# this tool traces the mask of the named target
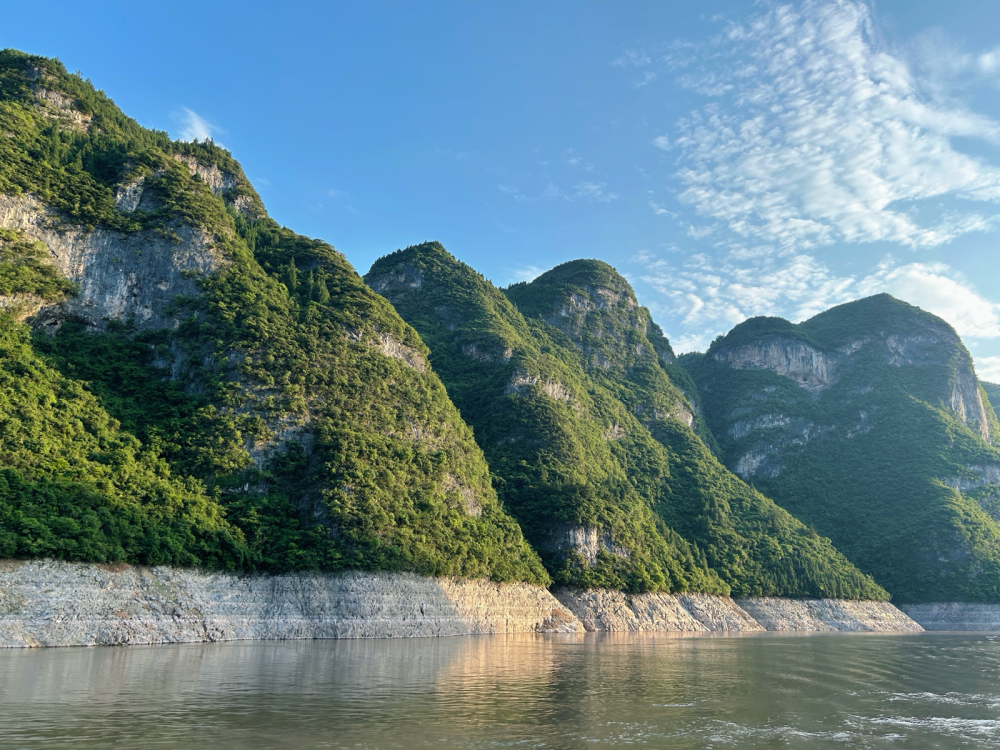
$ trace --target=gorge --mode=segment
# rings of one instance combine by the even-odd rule
[[[0,51],[0,616],[0,646],[123,644],[229,640],[479,634],[508,632],[845,630],[914,632],[924,628],[975,629],[1000,621],[1000,425],[965,347],[948,323],[885,294],[840,306],[798,325],[774,318],[748,319],[702,354],[677,355],[625,278],[601,260],[565,262],[529,282],[500,289],[433,241],[384,255],[362,278],[333,246],[295,233],[272,220],[239,164],[214,142],[179,142],[137,125],[106,96],[52,59]]]

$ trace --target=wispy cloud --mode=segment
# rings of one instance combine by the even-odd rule
[[[652,60],[648,54],[641,50],[633,49],[624,51],[622,55],[613,61],[612,65],[620,67],[644,67],[650,65]]]
[[[594,172],[595,168],[593,164],[587,161],[575,149],[569,148],[564,153],[564,159],[567,165],[577,169],[589,172]]]
[[[589,202],[608,203],[619,198],[617,194],[608,190],[606,183],[597,181],[581,181],[574,184],[571,190],[565,190],[556,183],[549,182],[539,194],[531,195],[525,194],[517,186],[506,184],[498,184],[497,188],[502,192],[512,197],[516,202],[534,202],[546,200],[557,200],[571,202],[577,200],[584,200]]]
[[[940,316],[952,325],[963,338],[984,339],[1000,337],[1000,306],[981,295],[970,281],[944,263],[901,263],[890,255],[862,276],[840,276],[813,255],[803,254],[778,256],[765,247],[741,249],[717,260],[707,253],[692,254],[680,261],[644,251],[631,259],[643,269],[637,276],[662,295],[657,304],[661,313],[680,320],[683,330],[673,343],[679,352],[705,348],[715,336],[753,315],[779,315],[798,322],[838,304],[885,291]]]
[[[680,200],[704,216],[723,222],[737,239],[768,243],[788,252],[840,242],[891,241],[911,248],[936,246],[967,233],[992,228],[1000,195],[1000,170],[983,159],[958,151],[951,140],[959,136],[1000,143],[1000,123],[954,104],[948,106],[922,96],[905,62],[881,50],[874,41],[870,11],[864,4],[847,0],[807,0],[798,8],[780,5],[744,24],[730,24],[712,51],[728,50],[722,65],[700,68],[694,54],[691,68],[678,83],[715,100],[680,121],[672,144],[681,150]],[[945,212],[927,199],[959,199]],[[994,64],[988,52],[978,64],[985,68]]]
[[[988,356],[984,357],[975,357],[975,367],[978,377],[982,380],[993,383],[1000,383],[1000,356]],[[1000,405],[994,404],[994,409]]]
[[[172,118],[181,124],[180,141],[199,141],[214,140],[216,134],[222,134],[226,132],[187,107],[182,107],[182,111],[172,113]]]
[[[512,283],[523,281],[528,282],[532,281],[547,270],[547,269],[531,265],[527,265],[511,269]]]
[[[894,259],[888,258],[872,273],[860,280],[857,286],[859,297],[885,291],[934,313],[949,322],[961,336],[971,338],[994,338],[1000,336],[1000,306],[991,302],[978,293],[968,280],[943,263],[913,263],[897,265]]]
[[[657,80],[658,76],[656,73],[647,70],[643,72],[642,77],[636,81],[632,83],[632,88],[637,89],[641,88]]]
[[[587,181],[577,183],[574,187],[576,197],[582,199],[593,202],[607,203],[617,199],[619,197],[616,193],[608,191],[605,183],[601,182]]]

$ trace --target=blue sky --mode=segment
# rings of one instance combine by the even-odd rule
[[[986,379],[1000,380],[1000,152],[1000,4],[965,0],[849,2],[573,2],[158,3],[26,3],[5,7],[1,45],[57,57],[92,80],[141,123],[184,138],[211,136],[235,153],[274,217],[295,230],[331,241],[363,273],[377,257],[400,247],[434,238],[501,286],[570,259],[587,256],[609,261],[627,276],[679,351],[699,349],[749,315],[772,314],[798,321],[834,304],[885,290],[944,317],[960,331]]]

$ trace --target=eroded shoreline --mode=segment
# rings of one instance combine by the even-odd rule
[[[22,561],[0,561],[0,648],[149,644],[254,640],[426,637],[510,633],[656,632],[860,631],[865,632],[920,632],[921,625],[888,603],[768,598],[735,599],[705,594],[626,594],[620,591],[560,589],[553,592],[537,585],[448,578],[424,578],[413,574],[349,572],[336,574],[234,575],[173,568],[74,563],[46,560]]]

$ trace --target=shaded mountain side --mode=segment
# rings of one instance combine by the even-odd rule
[[[439,243],[425,243],[378,259],[364,279],[387,298],[430,346],[431,361],[484,450],[502,500],[542,554],[555,580],[587,585],[607,585],[648,588],[710,590],[720,578],[734,593],[882,597],[886,595],[833,549],[831,545],[724,470],[689,426],[695,422],[692,405],[667,377],[665,367],[676,367],[670,345],[635,301],[631,288],[607,265],[584,261],[601,276],[593,278],[572,263],[560,268],[574,273],[565,288],[551,272],[532,284],[508,291],[517,306],[482,276],[452,257]],[[665,555],[684,561],[683,578],[668,578],[654,587],[656,572],[674,564]]]
[[[231,155],[211,143],[177,143],[130,120],[104,95],[54,61],[6,49],[0,56],[0,263],[0,326],[5,341],[17,342],[0,350],[0,369],[34,374],[5,406],[5,424],[30,423],[31,461],[10,432],[0,439],[6,483],[0,490],[0,542],[20,554],[101,560],[161,561],[286,570],[297,568],[399,570],[545,582],[549,579],[516,523],[500,508],[482,453],[426,361],[427,348],[384,299],[370,291],[338,251],[276,225]],[[168,542],[135,546],[133,527]],[[105,543],[78,544],[82,528]],[[39,506],[40,482],[55,500]],[[46,408],[36,415],[28,402],[37,397]],[[48,418],[63,410],[70,421]],[[170,546],[173,558],[154,551]]]
[[[505,292],[526,316],[533,317],[566,334],[592,382],[615,396],[637,419],[643,432],[654,438],[670,469],[660,487],[648,493],[659,516],[680,534],[706,552],[710,566],[738,592],[779,590],[784,593],[847,596],[872,593],[876,588],[824,539],[725,469],[706,446],[716,444],[698,414],[701,402],[693,381],[678,364],[668,342],[646,308],[639,306],[631,286],[608,264],[590,259],[564,263],[529,283],[512,285]]]
[[[714,342],[706,354],[680,357],[699,386],[708,422],[717,438],[725,465],[832,540],[855,563],[902,601],[1000,601],[1000,452],[990,444],[997,434],[997,418],[974,372],[971,357],[952,328],[941,319],[885,294],[836,307],[798,325],[776,318],[753,318]]]

